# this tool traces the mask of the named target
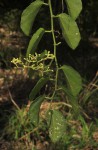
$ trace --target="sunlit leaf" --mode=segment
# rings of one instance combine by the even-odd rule
[[[35,97],[41,89],[46,83],[49,79],[50,78],[45,78],[43,77],[39,79],[39,80],[34,87],[31,92],[29,96],[30,101],[31,100],[34,100]]]
[[[56,110],[52,110],[51,124],[50,125],[49,131],[49,135],[52,141],[53,143],[54,141],[54,143],[59,141],[63,135],[66,129],[66,122],[64,117],[60,111]]]
[[[37,49],[37,47],[42,37],[45,32],[46,31],[42,28],[39,28],[33,35],[29,43],[27,50],[26,57],[30,56],[28,55],[30,54],[34,54],[36,49]]]
[[[72,95],[77,96],[82,88],[82,80],[80,74],[75,70],[71,67],[66,65],[62,66],[61,68],[63,71],[66,78],[67,83],[68,87],[70,90],[72,94]]]
[[[40,0],[39,1],[35,1],[30,4],[23,12],[21,18],[21,28],[23,32],[27,35],[29,35],[31,32],[32,28],[35,18],[38,13],[40,9],[43,4],[44,3]]]
[[[80,33],[77,25],[74,19],[73,19],[68,15],[64,13],[63,13],[59,15],[60,26],[62,31],[63,36],[65,40],[69,46],[70,47],[73,49],[75,49],[78,45],[80,41],[81,37],[80,38]]]
[[[30,120],[32,123],[33,124],[36,126],[38,125],[39,121],[39,115],[40,107],[45,98],[44,94],[43,96],[40,96],[33,101],[30,106],[28,113]]]
[[[76,19],[79,15],[82,9],[82,1],[80,0],[65,0],[65,2],[66,2],[69,15],[74,19]]]

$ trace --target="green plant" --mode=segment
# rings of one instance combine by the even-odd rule
[[[32,131],[33,127],[34,126],[30,124],[29,118],[27,118],[26,108],[21,108],[23,109],[19,109],[15,110],[14,114],[13,112],[9,120],[9,122],[7,128],[5,129],[7,134],[11,136],[12,139],[16,139],[16,140],[20,138],[22,136],[28,132]]]
[[[31,78],[32,76],[32,71],[36,69],[39,73],[40,71],[39,80],[35,86],[32,90],[29,96],[30,101],[30,106],[28,112],[27,112],[30,122],[35,128],[39,126],[40,122],[44,120],[48,123],[47,124],[49,132],[49,136],[54,143],[58,142],[62,137],[66,131],[66,122],[65,115],[64,117],[62,110],[61,113],[57,106],[58,106],[58,102],[60,102],[61,107],[64,106],[63,112],[67,108],[70,115],[71,112],[75,118],[78,118],[81,112],[80,105],[79,107],[78,100],[78,96],[80,92],[82,89],[82,80],[80,75],[76,70],[71,67],[67,65],[60,66],[58,65],[57,54],[57,46],[62,43],[61,42],[57,42],[55,32],[55,22],[54,20],[58,21],[60,27],[62,32],[63,37],[70,48],[74,50],[78,45],[80,40],[81,39],[79,30],[76,21],[75,21],[79,15],[82,9],[82,4],[81,0],[62,0],[64,7],[66,2],[68,13],[67,15],[65,12],[58,14],[54,15],[53,12],[53,7],[52,2],[51,0],[47,0],[46,4],[43,0],[36,0],[30,4],[23,12],[21,18],[21,28],[26,35],[31,37],[27,50],[26,57],[25,59],[21,61],[20,59],[13,59],[13,61],[12,61],[15,65],[19,67],[23,67],[28,69],[28,74]],[[41,27],[31,36],[32,32],[32,27],[34,23],[34,21],[40,9],[45,6],[48,10],[49,8],[50,16],[50,22],[51,26],[50,30],[47,30]],[[53,49],[54,53],[52,54],[49,53],[49,49],[47,52],[46,50],[40,54],[36,53],[35,52],[39,43],[44,35],[45,33],[50,34],[52,35],[53,45]],[[52,92],[47,94],[40,95],[38,98],[37,95],[43,86],[44,86],[49,83],[48,82],[52,83],[53,87],[52,88]],[[44,119],[41,119],[39,113],[40,115],[40,108],[42,104],[43,106],[45,101],[48,101],[49,105],[44,115]],[[59,78],[60,74],[63,74],[65,82],[65,84],[61,83],[60,84]],[[56,107],[53,107],[54,101],[55,99],[59,99],[57,101]],[[64,95],[64,99],[62,101],[62,94]],[[59,97],[58,95],[59,92]]]
[[[90,139],[92,135],[92,128],[94,131],[93,126],[92,122],[90,125],[87,124],[82,116],[79,117],[79,118],[82,128],[81,134],[81,138],[83,142],[88,142],[89,141],[89,137]]]

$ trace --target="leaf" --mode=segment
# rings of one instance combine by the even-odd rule
[[[42,37],[45,32],[46,31],[42,28],[39,28],[36,32],[32,37],[29,43],[27,50],[26,57],[30,56],[28,55],[30,54],[34,54],[36,49],[37,49],[37,47]]]
[[[60,27],[61,27],[63,36],[65,40],[69,46],[70,48],[75,49],[78,45],[80,41],[81,37],[80,38],[80,33],[77,25],[75,21],[68,15],[64,13],[63,13],[59,15]]]
[[[82,80],[80,74],[75,70],[71,67],[66,65],[63,65],[61,68],[63,71],[66,78],[68,84],[68,88],[69,88],[73,96],[77,96],[82,88]]]
[[[83,96],[82,105],[84,105],[90,101],[90,98],[98,89],[93,89],[92,91],[88,90],[87,90]]]
[[[46,51],[45,49],[40,55],[40,56],[38,60],[45,58],[48,53],[47,49]]]
[[[57,142],[58,142],[63,135],[66,129],[65,120],[64,115],[63,117],[62,113],[57,110],[52,110],[52,115],[51,122],[49,130],[49,135],[53,143],[54,141],[54,143]]]
[[[21,28],[23,32],[27,35],[29,35],[32,29],[32,28],[35,18],[39,11],[42,5],[43,4],[45,4],[41,1],[35,1],[31,3],[23,12],[21,18]]]
[[[39,122],[39,115],[40,107],[45,98],[44,94],[43,96],[40,96],[33,101],[30,106],[28,113],[30,120],[35,126],[37,126]]]
[[[50,127],[52,114],[52,110],[48,110],[46,114],[46,119],[48,127]]]
[[[77,97],[73,96],[71,92],[70,93],[70,89],[69,91],[65,86],[61,86],[61,88],[68,97],[69,102],[71,105],[74,112],[76,118],[80,113],[80,107],[78,103]]]
[[[44,86],[49,79],[50,78],[45,78],[43,77],[40,79],[39,80],[36,84],[34,88],[32,90],[29,96],[30,101],[31,100],[34,100],[35,97],[43,86]]]
[[[75,20],[79,15],[82,9],[82,1],[80,0],[65,0],[65,2],[66,2],[69,15]]]

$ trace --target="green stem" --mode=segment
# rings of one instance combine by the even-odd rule
[[[52,96],[52,100],[55,94],[56,89],[57,91],[57,87],[58,73],[58,65],[56,53],[56,49],[57,45],[55,36],[54,31],[54,20],[53,19],[54,17],[52,9],[51,0],[48,0],[49,7],[50,11],[51,23],[51,31],[53,39],[54,53],[56,66],[56,72],[55,85],[55,90]]]

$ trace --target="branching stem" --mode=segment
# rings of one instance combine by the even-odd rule
[[[56,52],[57,46],[55,35],[54,31],[55,33],[54,28],[54,17],[51,3],[51,0],[48,0],[48,3],[50,11],[51,23],[51,31],[53,39],[54,55],[55,57],[56,70],[56,74],[55,83],[55,88],[54,92],[52,96],[52,99],[50,100],[53,100],[55,93],[57,89],[58,73],[58,69],[59,71],[58,65],[57,58],[56,54],[57,56]]]

